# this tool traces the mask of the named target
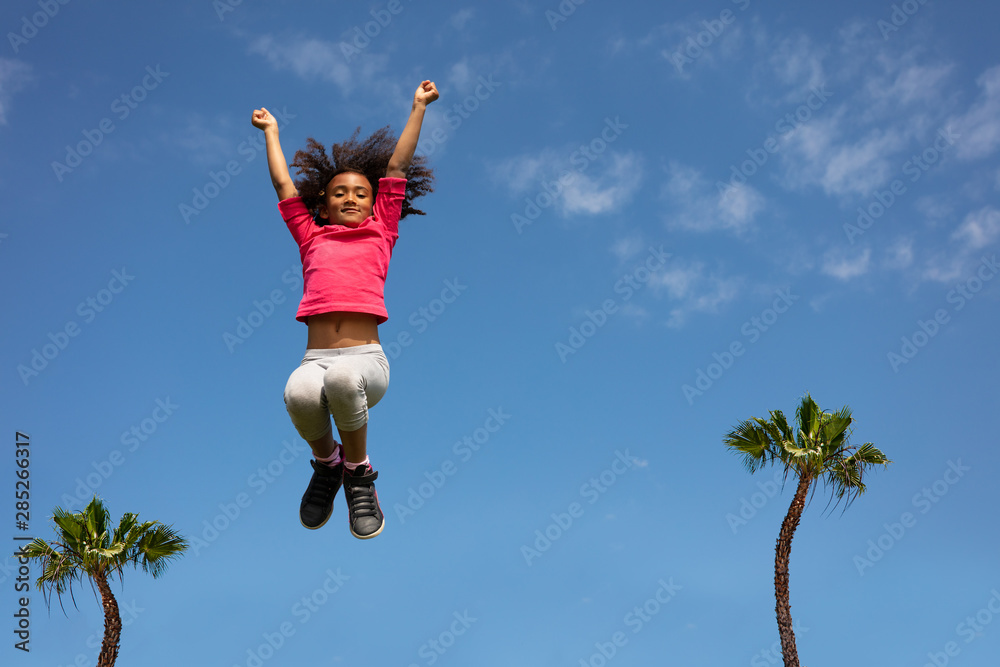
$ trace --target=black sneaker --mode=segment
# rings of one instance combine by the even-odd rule
[[[300,521],[304,527],[315,530],[325,525],[332,513],[333,501],[342,483],[344,467],[342,462],[333,467],[310,460],[314,472],[300,503]]]
[[[370,467],[370,465],[359,466],[353,473],[345,467],[343,479],[345,495],[348,504],[350,528],[352,534],[359,539],[367,539],[377,536],[382,530],[384,526],[384,517],[379,505],[375,488],[373,483],[379,474]]]

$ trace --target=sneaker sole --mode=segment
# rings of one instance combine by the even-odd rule
[[[364,536],[357,534],[351,527],[350,530],[351,534],[355,537],[362,540],[369,539],[373,538],[377,536],[383,531],[385,524],[384,517],[382,523],[377,531],[369,535]]]
[[[317,530],[325,525],[329,521],[332,516],[332,512],[331,515],[326,518],[322,523],[316,526],[309,526],[303,523],[300,516],[300,524],[305,528],[311,530]]]

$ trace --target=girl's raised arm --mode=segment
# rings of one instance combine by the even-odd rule
[[[267,158],[271,180],[280,201],[297,196],[298,192],[290,176],[287,164],[280,146],[277,120],[264,108],[253,111],[252,118],[252,124],[263,131],[265,135]]]
[[[412,109],[406,125],[399,139],[386,171],[386,177],[399,178],[406,178],[406,172],[412,161],[417,144],[424,114],[427,104],[438,99],[439,94],[434,83],[426,79],[420,85],[415,94]]]

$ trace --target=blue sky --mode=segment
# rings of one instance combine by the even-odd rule
[[[1000,471],[995,415],[1000,227],[1000,55],[995,38],[997,10],[978,3],[656,3],[542,2],[454,3],[65,3],[16,0],[0,9],[0,180],[7,200],[0,232],[4,345],[0,355],[6,542],[28,533],[49,538],[51,509],[98,492],[116,516],[128,511],[169,523],[198,543],[159,580],[131,573],[118,593],[126,624],[119,665],[525,665],[778,665],[772,577],[774,540],[792,494],[768,471],[749,476],[721,439],[739,421],[777,408],[790,414],[807,391],[826,409],[853,408],[856,443],[874,441],[893,461],[848,512],[826,512],[822,488],[806,511],[791,550],[791,599],[802,663],[993,666],[1000,646],[1000,578],[991,481]],[[280,398],[284,383],[303,355],[306,328],[293,319],[301,289],[297,248],[280,219],[252,109],[265,106],[278,115],[287,158],[311,137],[330,143],[389,124],[401,130],[418,82],[435,80],[442,98],[428,108],[420,149],[436,168],[436,191],[419,203],[428,215],[404,220],[386,287],[389,319],[379,330],[393,370],[389,392],[371,414],[368,444],[388,525],[376,540],[351,538],[342,495],[329,525],[314,533],[299,526],[296,510],[311,469]],[[31,653],[14,650],[16,561],[0,558],[5,665],[95,664],[102,611],[86,586],[65,615],[31,591]],[[30,529],[15,528],[15,433],[30,435]]]

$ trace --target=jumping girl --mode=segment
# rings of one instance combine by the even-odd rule
[[[297,152],[292,163],[301,177],[293,183],[280,145],[277,121],[265,108],[253,111],[252,124],[264,132],[270,176],[279,199],[278,208],[299,248],[303,267],[303,296],[295,319],[308,325],[307,349],[302,363],[290,376],[283,395],[293,425],[313,450],[313,474],[300,504],[300,521],[308,529],[318,529],[329,520],[337,491],[344,485],[351,533],[362,540],[377,536],[385,526],[374,485],[378,473],[372,468],[367,453],[368,410],[384,396],[389,380],[389,365],[378,338],[378,325],[388,320],[383,295],[389,261],[398,235],[398,221],[409,214],[424,214],[412,207],[412,200],[431,191],[433,175],[422,156],[414,157],[426,106],[440,97],[433,81],[423,81],[416,91],[409,119],[395,146],[388,127],[359,142],[357,130],[347,142],[332,145],[329,158],[323,145],[310,137],[307,150]],[[334,440],[330,420],[332,414],[341,442]]]

